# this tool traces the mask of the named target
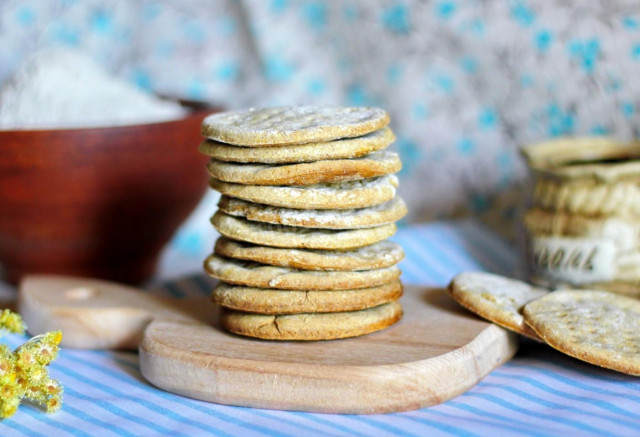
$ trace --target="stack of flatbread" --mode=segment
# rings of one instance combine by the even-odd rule
[[[216,113],[204,119],[202,130],[206,139],[199,150],[209,156],[210,187],[223,194],[212,222],[221,235],[212,254],[205,261],[205,272],[221,280],[213,292],[213,300],[223,307],[221,323],[224,328],[237,334],[266,339],[291,340],[323,340],[357,336],[386,328],[401,318],[402,310],[398,300],[402,293],[397,264],[405,255],[397,244],[387,240],[396,230],[395,222],[406,214],[406,205],[395,195],[398,182],[395,174],[402,167],[398,154],[384,150],[394,141],[387,112],[377,108],[280,107]]]

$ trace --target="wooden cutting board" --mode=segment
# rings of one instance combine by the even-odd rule
[[[512,357],[517,349],[516,336],[461,309],[448,295],[445,290],[408,286],[402,299],[405,315],[399,323],[383,331],[353,339],[313,342],[275,342],[245,338],[222,331],[217,322],[217,308],[207,299],[160,299],[137,289],[103,281],[55,276],[31,276],[22,282],[18,306],[32,334],[62,328],[64,346],[79,348],[139,348],[141,373],[154,385],[164,390],[197,399],[224,404],[263,408],[316,412],[365,414],[404,411],[438,404],[465,392],[495,368]]]

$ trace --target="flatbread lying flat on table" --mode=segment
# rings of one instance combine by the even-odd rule
[[[521,311],[526,304],[548,294],[548,290],[534,287],[524,282],[489,273],[477,272],[463,272],[454,277],[449,285],[448,289],[453,298],[461,305],[467,309],[488,320],[501,326],[533,339],[540,340],[537,334],[530,327],[525,324]]]
[[[209,182],[210,187],[225,195],[253,202],[288,208],[305,209],[342,209],[365,208],[389,201],[395,196],[398,183],[398,179],[394,174],[374,178],[329,184],[317,184],[299,187],[287,186],[261,186],[230,183],[211,178]]]
[[[278,207],[250,202],[226,196],[222,196],[218,204],[219,209],[230,215],[247,218],[248,220],[292,226],[329,229],[352,229],[372,227],[397,221],[406,215],[407,208],[404,202],[399,196],[387,202],[366,208],[337,210],[333,209],[315,210],[304,210]]]
[[[562,290],[556,291],[526,305],[523,311],[525,321],[543,340],[556,349],[571,356],[595,365],[632,375],[640,376],[640,300],[603,291],[583,290]]]
[[[339,139],[333,141],[281,146],[259,147],[261,148],[229,145],[224,143],[208,140],[203,142],[198,151],[219,161],[247,163],[281,164],[309,162],[340,159],[358,158],[386,148],[394,141],[395,137],[390,128],[386,127],[382,129],[360,137]]]
[[[224,143],[247,146],[263,146],[308,143],[361,136],[383,128],[389,123],[389,116],[383,109],[368,107],[323,107],[302,106],[292,107],[254,108],[246,110],[230,111],[211,114],[205,118],[202,124],[202,134],[207,137]]]
[[[216,254],[224,257],[256,262],[264,264],[307,270],[348,270],[368,270],[389,267],[398,263],[405,257],[401,246],[393,242],[386,240],[356,249],[342,251],[280,248],[256,245],[249,243],[237,241],[220,236],[216,242],[214,250]]]
[[[389,302],[397,300],[401,297],[403,289],[399,279],[386,284],[355,290],[320,290],[316,291],[298,290],[277,290],[233,285],[220,282],[213,292],[212,297],[214,302],[224,307],[241,311],[262,314],[284,314],[338,312],[353,311],[374,307]]]
[[[299,340],[303,341],[326,340],[353,337],[371,333],[388,327],[400,320],[403,315],[401,305],[397,302],[392,302],[375,307],[359,311],[331,313],[312,313],[285,315],[264,315],[247,313],[223,309],[220,319],[221,326],[236,334],[270,340]]]
[[[368,228],[345,230],[334,230],[307,228],[272,224],[252,221],[228,215],[218,210],[211,219],[215,228],[223,235],[233,239],[266,246],[293,248],[322,249],[351,249],[366,246],[383,240],[393,235],[397,229],[394,223]]]
[[[371,178],[398,172],[401,168],[401,162],[397,153],[386,151],[380,151],[360,158],[350,159],[325,160],[313,162],[272,165],[273,164],[253,164],[231,163],[215,160],[211,160],[206,167],[212,178],[227,182],[251,185],[310,185],[320,183],[333,183]]]
[[[303,270],[267,265],[221,257],[214,254],[209,256],[204,263],[205,271],[210,275],[222,281],[232,284],[252,287],[289,290],[342,290],[366,288],[391,282],[399,278],[401,271],[395,266],[363,271],[317,271]]]

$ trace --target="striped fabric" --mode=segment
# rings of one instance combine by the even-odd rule
[[[23,406],[13,418],[0,422],[0,436],[197,436],[201,435],[228,436],[281,436],[369,435],[373,436],[506,435],[640,435],[640,380],[597,368],[569,358],[545,346],[524,341],[517,357],[493,372],[467,393],[436,407],[409,412],[385,415],[329,415],[252,409],[212,404],[184,398],[158,390],[145,382],[138,369],[138,357],[136,353],[64,350],[52,366],[51,373],[65,385],[65,401],[61,411],[53,415],[47,415],[30,406]],[[472,222],[439,223],[401,229],[395,238],[407,251],[407,259],[403,262],[404,282],[443,286],[460,270],[486,270],[506,274],[513,274],[517,258],[512,248],[480,226]],[[211,282],[202,276],[194,276],[165,285],[160,291],[175,296],[189,296],[210,293]],[[19,336],[11,336],[4,338],[15,347],[25,339]]]

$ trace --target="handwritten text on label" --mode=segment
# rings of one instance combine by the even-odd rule
[[[614,263],[616,250],[615,245],[612,240],[554,237],[534,237],[532,241],[533,259],[538,273],[551,279],[567,281],[576,284],[604,281],[613,279],[615,271]]]

